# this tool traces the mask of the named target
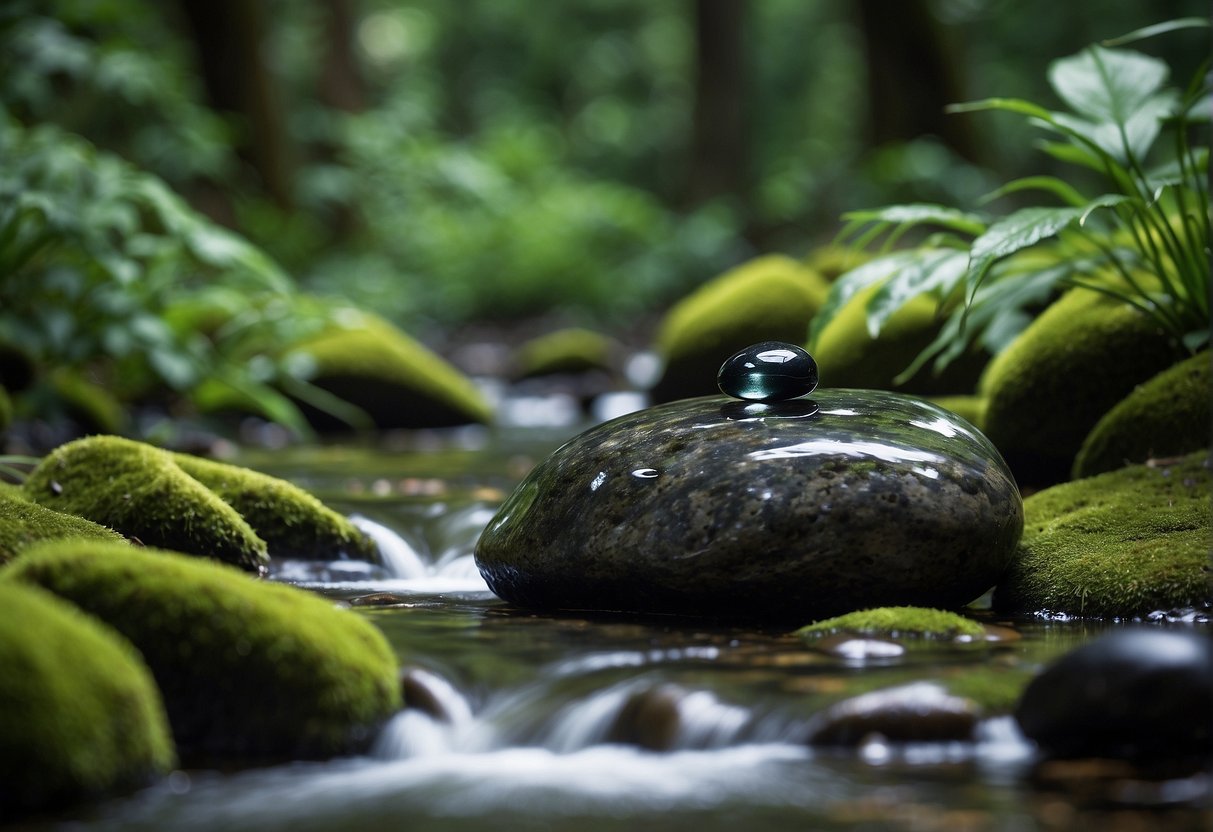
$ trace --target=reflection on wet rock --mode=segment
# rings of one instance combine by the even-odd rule
[[[851,634],[835,634],[819,638],[813,645],[814,649],[831,656],[857,662],[888,660],[901,657],[906,651],[905,647],[889,639],[860,636]]]
[[[1196,755],[1206,760],[1213,748],[1213,641],[1203,632],[1140,629],[1115,632],[1073,650],[1033,680],[1023,694],[1015,715],[1025,735],[1038,743],[1046,754],[1057,757],[1102,757],[1163,760]]]
[[[897,605],[957,607],[988,590],[1006,566],[1022,529],[1022,503],[1013,479],[994,447],[971,425],[926,401],[876,391],[828,390],[813,394],[817,412],[803,419],[761,414],[739,420],[721,412],[731,400],[715,396],[676,402],[625,416],[575,437],[532,471],[502,506],[478,542],[477,563],[491,589],[506,600],[524,607],[639,611],[801,623],[865,607]],[[800,402],[757,406],[778,408]]]
[[[932,742],[963,741],[971,739],[979,716],[977,706],[970,700],[949,694],[941,687],[932,683],[920,682],[861,695],[840,702],[813,718],[809,732],[809,742],[814,745],[857,746],[870,738],[879,737],[892,742]]]

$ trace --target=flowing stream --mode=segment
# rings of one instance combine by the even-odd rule
[[[227,771],[178,771],[151,789],[21,827],[95,832],[153,830],[572,830],[902,829],[911,830],[1082,828],[1086,812],[1106,811],[1031,785],[1034,752],[1007,715],[984,719],[973,742],[888,744],[878,740],[839,750],[812,748],[805,740],[814,714],[854,692],[984,670],[1008,684],[1104,629],[1100,623],[1031,620],[1011,622],[1024,637],[1001,646],[918,646],[899,656],[836,656],[808,649],[795,635],[697,620],[531,613],[510,608],[490,594],[472,562],[474,542],[513,483],[560,440],[548,433],[446,438],[391,451],[332,447],[250,456],[237,461],[298,482],[355,519],[380,545],[385,564],[279,562],[271,578],[303,585],[367,617],[383,630],[400,658],[409,706],[387,723],[366,756]]]

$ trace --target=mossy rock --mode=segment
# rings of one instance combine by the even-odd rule
[[[666,362],[662,376],[651,392],[656,402],[717,393],[716,377],[721,364],[734,353],[754,343],[771,340],[802,344],[807,336],[809,323],[830,290],[824,278],[788,257],[781,255],[768,255],[750,261],[710,281],[675,305],[660,323],[657,338],[657,350]]]
[[[1040,491],[1024,500],[1025,528],[1016,557],[994,593],[994,608],[1011,613],[1047,612],[1089,617],[1135,617],[1155,611],[1198,607],[1213,601],[1208,568],[1211,536],[1210,507],[1211,484],[1208,451],[1200,451],[1167,466],[1135,465]]]
[[[1180,456],[1209,446],[1213,430],[1213,407],[1211,401],[1213,382],[1209,351],[1204,351],[1165,370],[1136,388],[1102,417],[1088,435],[1076,456],[1072,474],[1075,479],[1110,471],[1131,463],[1143,463],[1152,458]]]
[[[148,545],[214,558],[255,573],[263,571],[268,561],[267,546],[240,515],[211,490],[184,472],[168,453],[146,444],[111,436],[95,436],[69,442],[55,449],[31,472],[24,485],[24,493],[35,502],[54,510],[83,517]]]
[[[978,622],[956,613],[930,608],[903,606],[899,607],[881,607],[857,611],[816,622],[800,629],[797,633],[803,640],[841,633],[853,633],[865,636],[881,636],[893,638],[916,638],[939,639],[980,638],[986,633],[984,627]]]
[[[981,428],[984,420],[984,416],[987,403],[983,397],[975,395],[954,395],[952,396],[930,396],[928,400],[960,416],[976,427]]]
[[[1021,485],[1047,486],[1068,478],[1080,447],[1099,419],[1136,387],[1183,358],[1182,349],[1147,316],[1128,305],[1091,290],[1074,288],[1048,307],[1015,341],[992,361],[982,379],[980,392],[988,399],[982,428],[1009,464]]]
[[[887,320],[875,339],[869,334],[865,306],[883,284],[877,283],[856,293],[820,332],[815,333],[814,356],[819,365],[822,386],[890,390],[922,395],[969,394],[976,388],[979,376],[990,356],[982,349],[971,350],[947,366],[938,376],[928,366],[921,369],[911,378],[899,385],[894,379],[908,368],[915,357],[935,339],[942,325],[935,300],[925,296],[918,296],[910,300]]]
[[[0,486],[0,564],[11,560],[27,547],[44,540],[71,538],[84,538],[119,543],[126,542],[123,537],[110,529],[80,517],[51,510],[29,500],[18,489]]]
[[[520,346],[514,357],[515,378],[528,378],[549,375],[579,373],[598,371],[610,374],[614,372],[613,358],[617,348],[612,339],[600,333],[580,328],[568,328],[559,330],[531,339]]]
[[[162,693],[178,751],[194,760],[318,758],[365,749],[378,726],[401,706],[396,660],[381,631],[359,616],[307,591],[257,580],[221,564],[164,551],[82,541],[41,543],[0,571],[3,579],[40,585],[110,625],[136,646],[151,670]]]
[[[168,456],[181,470],[213,492],[234,509],[266,544],[271,557],[333,560],[343,558],[379,561],[378,551],[374,543],[343,516],[325,506],[314,496],[289,482],[244,468],[175,452]]]
[[[169,771],[175,765],[175,754],[160,694],[145,663],[133,647],[110,628],[39,588],[0,580],[0,756],[0,817],[7,820],[23,813],[47,809],[140,786]]]
[[[844,274],[871,260],[873,256],[870,252],[850,246],[840,245],[825,245],[810,251],[803,261],[806,266],[821,275],[827,282],[832,283]]]
[[[335,326],[290,348],[284,358],[306,382],[360,411],[376,429],[441,427],[491,422],[492,409],[471,381],[453,366],[382,318],[350,309],[343,319],[345,326]],[[360,426],[344,420],[313,397],[294,389],[291,394],[310,423],[319,431],[346,431]]]

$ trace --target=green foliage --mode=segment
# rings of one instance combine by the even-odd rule
[[[1163,61],[1134,51],[1093,45],[1076,55],[1052,63],[1048,82],[1071,111],[1058,113],[1023,99],[994,98],[954,107],[954,112],[1003,111],[1020,115],[1052,136],[1039,146],[1051,156],[1086,173],[1097,172],[1105,193],[1090,197],[1065,178],[1038,176],[1014,180],[991,194],[989,200],[1027,191],[1042,191],[1066,203],[1061,206],[1029,206],[1000,217],[934,205],[904,205],[850,213],[842,236],[865,246],[883,236],[890,247],[908,230],[925,225],[941,228],[916,248],[887,254],[841,277],[813,326],[818,334],[850,297],[873,282],[883,284],[867,305],[868,328],[876,334],[899,307],[922,294],[933,299],[947,320],[936,340],[921,352],[901,377],[906,378],[931,361],[937,373],[976,340],[996,353],[1027,323],[1031,310],[1061,286],[1084,286],[1110,295],[1146,313],[1193,351],[1209,339],[1209,245],[1208,149],[1190,143],[1194,125],[1208,116],[1207,60],[1182,92],[1164,86],[1170,71]],[[1179,29],[1209,26],[1206,19],[1190,19],[1141,30],[1120,42]],[[1171,137],[1170,146],[1160,150],[1157,141],[1165,128]],[[1122,278],[1114,284],[1097,277],[1111,272]]]

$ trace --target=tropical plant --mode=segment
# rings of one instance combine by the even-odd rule
[[[1070,112],[1057,112],[1023,99],[992,98],[952,107],[953,112],[1003,111],[1022,116],[1050,135],[1038,147],[1058,161],[1095,174],[1105,191],[1090,197],[1074,183],[1057,176],[1034,176],[1011,181],[987,196],[986,201],[1031,191],[1045,192],[1062,204],[1024,207],[1000,217],[938,205],[911,204],[847,213],[840,237],[861,248],[883,239],[883,255],[840,277],[811,327],[816,334],[861,290],[878,283],[865,308],[868,331],[875,337],[893,314],[915,296],[936,298],[943,324],[937,337],[898,378],[903,381],[931,361],[936,373],[976,342],[997,353],[1031,320],[1031,310],[1064,286],[1082,286],[1114,297],[1141,310],[1193,352],[1208,342],[1210,311],[1208,147],[1192,143],[1193,126],[1209,118],[1208,58],[1182,92],[1165,86],[1170,72],[1166,62],[1119,45],[1178,30],[1210,26],[1208,19],[1190,18],[1150,26],[1052,63],[1047,80]],[[914,248],[892,250],[903,234],[922,225],[939,229]],[[1170,134],[1170,147],[1158,147],[1164,130]]]
[[[193,211],[159,179],[71,134],[50,126],[23,128],[0,111],[0,330],[7,345],[18,347],[42,366],[90,372],[122,397],[131,398],[166,389],[186,398],[203,383],[228,385],[268,417],[306,434],[306,426],[296,409],[270,384],[282,374],[269,353],[323,323],[323,309],[302,315],[289,278],[259,249]]]

